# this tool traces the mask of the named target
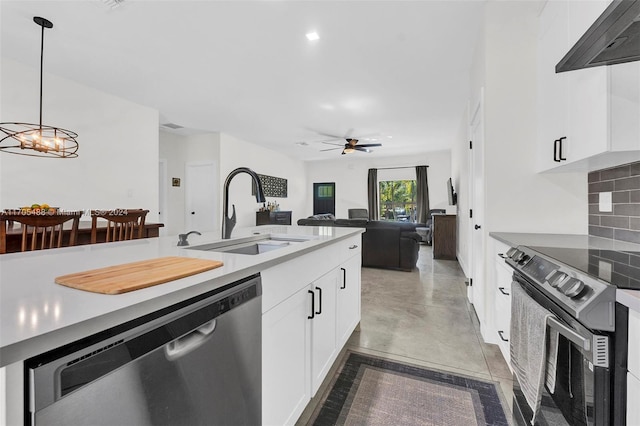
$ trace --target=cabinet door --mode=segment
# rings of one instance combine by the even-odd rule
[[[361,289],[360,285],[361,279],[361,256],[358,255],[353,257],[341,265],[339,269],[337,296],[337,348],[343,347],[360,320],[360,311]]]
[[[262,369],[262,400],[263,424],[270,425],[285,425],[294,424],[306,406],[311,397],[310,392],[310,322],[308,318],[312,309],[309,291],[311,287],[307,286],[271,309],[263,314],[262,323],[263,334],[262,339],[263,360]]]
[[[320,385],[324,379],[337,355],[336,338],[336,305],[337,271],[333,270],[316,281],[312,285],[312,289],[315,293],[315,300],[314,317],[311,321],[311,334],[312,338],[311,351],[311,369],[312,397],[316,393]]]
[[[631,426],[640,425],[640,404],[637,402],[640,401],[640,380],[630,373],[627,373],[627,410],[626,423]]]
[[[561,163],[555,161],[559,153],[555,152],[556,145],[560,142],[554,142],[563,137],[568,138],[568,115],[569,107],[567,73],[556,74],[555,66],[568,50],[568,6],[567,2],[548,1],[540,17],[539,27],[537,73],[538,83],[537,109],[538,115],[538,170],[546,170],[556,167]]]

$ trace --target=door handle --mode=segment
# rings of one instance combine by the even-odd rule
[[[315,316],[315,292],[311,290],[307,290],[309,291],[307,292],[311,294],[311,315],[307,317],[309,318],[307,319],[313,319]]]
[[[481,229],[481,226],[476,224],[475,227],[474,225],[475,230]]]
[[[212,335],[216,328],[217,320],[215,319],[202,325],[186,335],[176,339],[170,342],[165,345],[165,353],[168,359],[172,361],[189,353],[196,349],[206,342]]]
[[[565,137],[560,137],[562,138],[558,139],[559,145],[559,149],[558,156],[559,160],[557,161],[564,161],[568,160],[562,155],[563,139],[564,140],[567,138]]]
[[[359,246],[358,245],[354,245],[356,244],[349,246],[349,248],[350,250],[355,249]]]
[[[506,292],[504,287],[500,287],[498,288],[500,292],[504,295],[508,296],[511,294],[507,292]]]
[[[346,270],[345,268],[341,268],[343,275],[343,285],[339,288],[342,289],[346,289]]]
[[[566,338],[586,351],[591,351],[591,344],[590,340],[586,339],[582,336],[576,332],[560,322],[554,317],[547,317],[547,323],[548,327],[558,332],[558,333]]]
[[[557,138],[554,142],[554,149],[553,158],[554,162],[558,162],[562,161],[558,158],[558,148],[560,140],[558,139]]]
[[[316,287],[318,291],[319,297],[319,310],[315,312],[315,314],[320,315],[322,312],[322,290],[320,287]]]
[[[196,213],[193,211],[190,213],[193,215]]]

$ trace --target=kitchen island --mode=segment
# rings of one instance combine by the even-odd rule
[[[323,378],[360,318],[360,234],[365,230],[356,228],[329,228],[278,226],[263,227],[235,230],[234,239],[241,241],[267,235],[287,237],[303,237],[300,242],[258,255],[250,255],[197,250],[176,246],[177,236],[4,255],[0,259],[0,359],[1,420],[11,424],[21,420],[24,403],[22,394],[23,360],[155,312],[257,273],[262,273],[263,387],[272,391],[263,393],[263,423],[294,423]],[[166,256],[178,256],[223,261],[223,266],[203,273],[120,295],[102,295],[69,288],[54,283],[54,278],[66,274]],[[335,302],[324,304],[325,312],[334,312],[333,318],[325,314],[322,320],[332,319],[328,325],[320,321],[299,321],[293,316],[283,324],[277,318],[298,313],[300,307],[305,306],[305,320],[309,310],[308,292],[313,292],[319,284]],[[220,240],[218,234],[190,235],[191,248]],[[301,354],[286,351],[286,347],[298,347],[299,338],[308,341]],[[290,382],[286,392],[273,392],[274,387],[283,381],[284,374]],[[314,365],[304,371],[291,369],[295,365],[310,366],[313,351]],[[298,326],[298,335],[293,335],[285,326]],[[348,289],[348,298],[341,298],[339,292]],[[296,305],[296,296],[308,295]],[[298,355],[306,358],[300,360],[291,358]]]

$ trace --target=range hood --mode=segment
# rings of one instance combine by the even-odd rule
[[[614,0],[603,13],[556,66],[556,73],[604,65],[609,65],[640,60],[640,0]]]

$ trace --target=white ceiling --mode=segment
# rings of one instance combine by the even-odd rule
[[[45,71],[160,110],[161,123],[172,122],[193,131],[219,131],[306,160],[340,157],[340,151],[318,152],[331,146],[319,143],[329,135],[372,136],[384,145],[370,154],[355,152],[356,156],[393,156],[448,149],[458,133],[469,96],[469,69],[482,22],[484,1],[398,1],[190,1],[126,0],[113,10],[103,0],[47,1],[0,1],[1,56],[39,66],[40,29],[31,19],[36,15],[52,20],[54,28],[45,32]],[[304,34],[317,30],[321,40],[309,42]],[[304,141],[307,147],[295,144]]]

